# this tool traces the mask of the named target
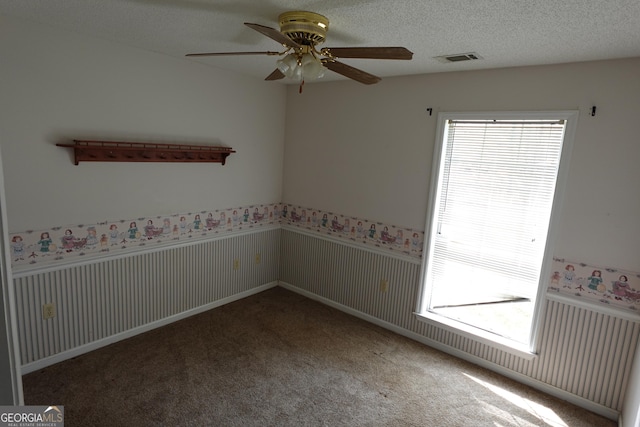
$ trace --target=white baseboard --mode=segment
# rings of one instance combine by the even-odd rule
[[[337,309],[341,311],[382,327],[398,334],[454,356],[485,368],[550,395],[615,421],[619,419],[620,413],[615,410],[596,403],[558,388],[513,371],[491,362],[428,338],[411,331],[323,297],[299,288],[285,282],[280,281],[279,286]]]
[[[46,367],[78,356],[111,344],[166,325],[229,303],[233,302],[278,286],[278,282],[274,281],[207,304],[137,327],[69,350],[26,364],[21,366],[21,373],[26,374]]]

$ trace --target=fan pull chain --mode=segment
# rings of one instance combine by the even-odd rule
[[[299,88],[299,94],[301,94],[303,90],[304,80],[302,80],[300,85]]]

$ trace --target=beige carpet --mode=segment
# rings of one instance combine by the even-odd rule
[[[275,288],[267,291],[24,376],[25,403],[33,405],[65,405],[65,426],[478,426],[616,426],[614,422],[418,343],[281,288]]]

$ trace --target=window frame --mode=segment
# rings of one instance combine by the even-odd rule
[[[530,360],[536,357],[541,338],[540,333],[544,316],[547,288],[552,266],[554,248],[559,230],[561,212],[567,183],[571,156],[579,113],[577,110],[551,110],[547,111],[507,111],[485,112],[438,112],[435,141],[432,162],[431,180],[429,187],[423,256],[421,264],[420,286],[415,314],[421,320],[446,330],[486,344],[498,349]],[[442,167],[444,163],[443,156],[445,129],[448,120],[566,120],[565,132],[562,144],[547,236],[531,325],[528,346],[485,330],[446,317],[428,310],[428,293],[426,275],[433,243],[432,236],[437,227],[436,199]]]

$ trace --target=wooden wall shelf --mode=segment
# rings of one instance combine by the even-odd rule
[[[119,162],[212,162],[225,164],[226,158],[232,153],[236,152],[232,148],[201,145],[171,144],[99,141],[74,140],[74,144],[55,144],[61,147],[69,147],[74,149],[75,165],[82,161]]]

